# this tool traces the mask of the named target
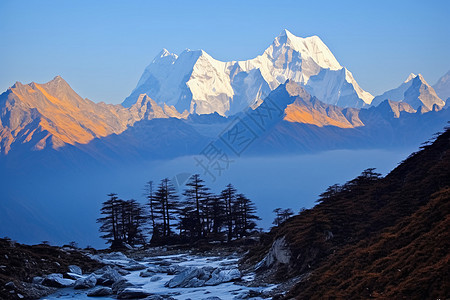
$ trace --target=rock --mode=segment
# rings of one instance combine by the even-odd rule
[[[32,282],[32,283],[37,284],[42,284],[43,278],[44,277],[37,276],[35,277],[33,277]]]
[[[97,283],[98,285],[111,286],[116,282],[123,278],[117,271],[109,267],[106,270],[102,275],[98,276],[97,277]]]
[[[71,273],[69,272],[65,274],[66,279],[68,277],[70,279],[76,280],[82,278],[83,278],[83,276],[75,273]]]
[[[155,282],[160,280],[163,278],[161,276],[156,275],[154,276],[153,276],[150,278],[150,282]]]
[[[146,269],[146,266],[138,263],[133,263],[135,264],[127,265],[123,266],[123,269],[129,271],[136,271]]]
[[[121,278],[121,279],[115,282],[112,286],[112,290],[114,294],[117,294],[123,290],[128,287],[136,287],[126,279],[125,278]]]
[[[151,277],[155,275],[155,271],[154,273],[151,269],[147,269],[147,270],[140,272],[139,276],[142,277],[146,278],[147,277]]]
[[[77,279],[75,283],[74,289],[86,289],[93,288],[97,283],[97,279],[94,273],[84,278]]]
[[[202,300],[223,300],[221,298],[214,296],[212,297],[203,298]]]
[[[182,266],[178,265],[173,265],[175,266],[171,266],[167,267],[163,273],[167,273],[169,275],[176,275],[180,273],[186,269],[187,267]]]
[[[123,290],[117,295],[117,299],[138,299],[145,298],[151,295],[152,294],[146,291],[141,288],[132,287],[128,287]]]
[[[10,281],[8,282],[4,285],[6,289],[11,290],[12,290],[16,289],[16,284],[15,286],[14,282]]]
[[[205,285],[205,280],[203,280],[196,278],[192,278],[182,287],[187,288],[201,287]]]
[[[63,275],[58,273],[54,273],[48,275],[44,277],[42,283],[44,286],[61,288],[64,287],[69,287],[73,285],[74,285],[75,281],[71,279],[69,279],[63,278]]]
[[[152,295],[146,298],[144,299],[147,300],[175,300],[174,298],[168,295]]]
[[[90,297],[100,297],[112,295],[113,293],[112,289],[108,287],[96,287],[87,293],[87,296]]]
[[[292,255],[284,236],[283,237],[276,239],[273,243],[268,253],[255,267],[256,270],[266,269],[278,264],[288,264],[291,260]]]
[[[114,267],[114,268],[120,275],[125,276],[131,274],[131,272],[118,267]]]
[[[199,284],[204,284],[209,278],[211,274],[212,268],[202,268],[188,267],[165,284],[169,288],[181,287],[185,288],[188,287],[196,287],[203,286]],[[191,280],[194,279],[196,280]]]
[[[114,252],[107,254],[103,256],[104,259],[111,260],[124,260],[128,261],[129,260],[127,256],[120,252]]]
[[[226,282],[228,282],[239,279],[241,278],[241,274],[239,270],[237,269],[230,269],[222,270],[218,268],[214,270],[215,271],[211,274],[211,278],[204,284],[211,286],[220,284]]]
[[[82,271],[81,268],[75,265],[69,265],[68,268],[70,273],[73,273],[78,275],[82,275]]]

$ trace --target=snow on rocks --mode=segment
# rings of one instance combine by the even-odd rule
[[[119,252],[96,255],[96,258],[108,265],[90,274],[86,274],[75,282],[76,290],[72,288],[62,290],[45,298],[50,300],[95,297],[103,297],[103,299],[144,299],[149,300],[196,299],[200,300],[237,299],[247,299],[251,295],[256,295],[255,299],[262,299],[262,292],[269,290],[276,286],[255,287],[249,284],[253,277],[248,274],[242,274],[237,267],[240,256],[220,253],[215,256],[207,255],[203,256],[190,254],[189,252],[171,255],[164,255],[164,251],[155,253],[149,250],[148,255],[144,253],[129,253],[133,255],[133,259]]]

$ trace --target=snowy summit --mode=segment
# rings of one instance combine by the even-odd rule
[[[236,61],[226,62],[218,61],[202,50],[185,50],[178,56],[163,49],[145,70],[136,87],[128,98],[123,102],[123,106],[128,107],[134,104],[141,94],[146,94],[160,104],[173,105],[180,113],[186,110],[190,113],[207,114],[216,112],[222,115],[227,116],[239,112],[248,107],[257,107],[269,93],[287,80],[291,80],[301,84],[314,96],[326,103],[346,107],[362,107],[371,103],[373,96],[359,87],[350,71],[340,65],[332,53],[319,37],[315,36],[305,38],[297,37],[287,30],[283,30],[263,53],[255,58],[245,61]]]

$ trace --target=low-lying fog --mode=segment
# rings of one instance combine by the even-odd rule
[[[75,241],[81,246],[105,247],[104,243],[99,237],[97,220],[102,202],[107,199],[106,193],[117,192],[122,199],[136,199],[145,204],[143,189],[146,182],[152,179],[157,185],[163,177],[173,178],[175,176],[182,181],[190,174],[199,173],[213,192],[219,193],[228,183],[234,184],[237,189],[254,201],[258,209],[258,214],[262,219],[259,224],[264,229],[269,229],[274,217],[272,210],[278,207],[291,208],[297,213],[301,207],[311,208],[320,193],[333,183],[343,183],[357,176],[366,168],[375,167],[377,171],[385,175],[410,154],[413,149],[400,150],[341,150],[305,155],[274,157],[248,157],[235,159],[226,171],[214,181],[196,163],[193,157],[184,157],[171,160],[147,162],[107,171],[98,169],[73,172],[69,170],[57,170],[49,174],[30,173],[25,175],[10,174],[2,181],[6,184],[2,189],[2,201],[0,201],[0,234],[21,242],[34,244],[46,240],[55,245],[59,245]]]

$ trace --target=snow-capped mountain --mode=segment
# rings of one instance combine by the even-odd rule
[[[372,105],[376,106],[386,100],[400,101],[408,103],[416,110],[423,112],[434,110],[434,105],[437,105],[436,109],[441,108],[446,104],[441,98],[440,99],[434,90],[425,80],[421,74],[416,75],[411,73],[405,81],[398,87],[375,97],[372,102]]]
[[[447,99],[450,98],[450,72],[449,70],[446,74],[441,77],[433,87],[437,95],[443,100],[447,102],[448,102]]]
[[[164,49],[145,70],[136,87],[128,98],[123,102],[123,106],[128,107],[135,103],[141,94],[146,94],[160,104],[165,103],[172,105],[180,112],[187,110],[191,113],[207,114],[216,112],[225,116],[237,113],[248,107],[257,107],[269,93],[287,80],[292,80],[303,85],[307,91],[326,103],[344,107],[362,107],[371,103],[373,96],[360,88],[350,72],[346,68],[342,67],[328,48],[319,37],[315,36],[304,38],[297,37],[285,29],[262,54],[253,59],[242,61],[221,62],[213,58],[202,50],[194,51],[186,50],[178,56]]]

